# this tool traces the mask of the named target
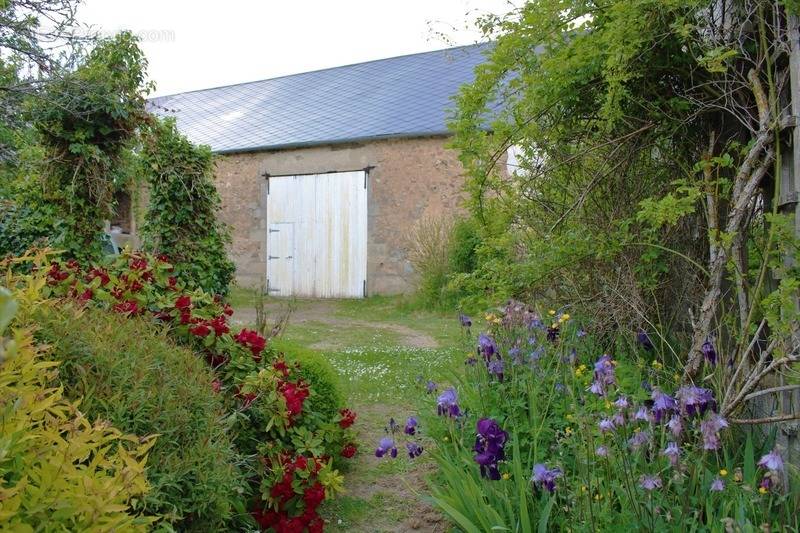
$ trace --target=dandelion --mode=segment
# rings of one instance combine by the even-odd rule
[[[662,487],[662,481],[658,475],[641,475],[639,483],[640,487],[647,491],[652,491],[658,489]]]
[[[719,475],[722,477],[726,477],[728,475],[728,471],[724,468],[719,471]]]
[[[561,469],[557,468],[548,469],[544,464],[536,464],[533,468],[532,479],[531,479],[535,486],[542,488],[551,493],[554,493],[556,487],[555,480],[563,475]]]
[[[759,467],[772,471],[782,471],[784,467],[784,463],[782,458],[777,449],[773,449],[772,451],[762,457],[757,463]]]
[[[509,480],[511,476],[510,475],[509,473],[503,473],[502,475],[502,479],[505,480]]]
[[[724,482],[720,477],[716,477],[712,482],[709,489],[712,492],[721,492],[723,491],[725,487],[725,483]]]

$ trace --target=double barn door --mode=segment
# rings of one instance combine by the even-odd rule
[[[365,171],[270,177],[267,200],[267,287],[270,294],[276,296],[361,298],[365,295],[367,264],[367,192]]]

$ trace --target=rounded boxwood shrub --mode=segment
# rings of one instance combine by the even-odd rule
[[[140,435],[159,434],[148,461],[148,480],[152,489],[142,503],[145,512],[163,514],[179,529],[208,531],[225,530],[241,505],[244,480],[237,466],[238,457],[232,445],[223,422],[223,401],[212,389],[212,373],[205,362],[188,350],[174,344],[152,323],[96,309],[56,308],[46,305],[41,307],[34,318],[38,324],[37,337],[51,345],[53,358],[63,361],[60,374],[66,390],[71,397],[84,397],[81,407],[88,417],[107,420],[120,430]]]

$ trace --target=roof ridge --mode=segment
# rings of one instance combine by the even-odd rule
[[[297,76],[345,68],[415,56],[451,51],[467,48],[475,48],[491,44],[490,41],[433,50],[405,54],[336,66],[300,72],[262,79],[197,89],[148,98],[147,100],[152,102],[159,99],[178,96],[195,93],[235,87],[253,84]]]

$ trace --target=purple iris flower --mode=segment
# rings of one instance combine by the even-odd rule
[[[667,425],[668,428],[672,434],[676,438],[680,436],[683,430],[683,422],[680,416],[676,415],[673,415]]]
[[[666,447],[661,453],[661,455],[665,456],[669,459],[670,463],[673,467],[677,466],[680,458],[680,449],[676,442],[669,442]]]
[[[470,317],[464,314],[459,314],[459,319],[460,325],[464,328],[468,330],[472,326],[472,322]]]
[[[389,437],[385,437],[380,440],[378,447],[375,452],[375,457],[381,458],[388,453],[394,459],[397,455],[397,449],[395,443],[393,439]]]
[[[554,327],[552,326],[547,328],[547,334],[546,336],[548,341],[552,342],[556,342],[558,338],[559,332],[559,327]]]
[[[414,442],[407,442],[406,445],[407,451],[411,460],[421,455],[423,451],[423,447]]]
[[[717,477],[712,481],[709,491],[714,492],[721,492],[723,491],[725,487],[725,483],[724,482],[721,478]]]
[[[475,462],[480,466],[481,476],[494,480],[499,480],[501,477],[497,463],[505,458],[504,451],[504,447],[509,435],[499,425],[494,419],[481,418],[477,423],[477,432],[474,450],[476,454],[474,457]]]
[[[662,418],[667,414],[675,411],[677,407],[675,399],[654,387],[651,397],[653,401],[653,405],[652,409],[656,422],[661,422]]]
[[[408,435],[414,435],[416,432],[416,427],[418,423],[416,418],[412,416],[408,418],[404,429],[404,433]]]
[[[556,487],[555,480],[563,475],[561,469],[557,468],[548,469],[544,464],[535,464],[533,468],[532,479],[533,483],[538,487],[546,489],[548,492],[553,493]]]
[[[637,342],[647,351],[651,351],[655,348],[647,332],[640,328],[637,333]]]
[[[632,450],[637,451],[643,446],[649,442],[650,438],[650,433],[646,431],[640,431],[635,433],[628,441],[629,446]]]
[[[662,487],[662,481],[658,475],[644,475],[640,477],[640,481],[639,486],[648,491],[652,491]]]
[[[614,431],[615,427],[614,423],[611,419],[605,418],[600,421],[598,425],[600,431],[604,433],[606,432],[610,432]]]
[[[439,415],[446,415],[452,417],[457,417],[461,415],[460,409],[457,402],[458,401],[457,394],[453,387],[446,389],[441,393],[437,399],[437,411]]]
[[[489,373],[495,376],[502,382],[504,375],[504,362],[501,360],[494,360],[487,363],[487,368]]]
[[[700,426],[705,451],[706,450],[716,450],[720,448],[721,444],[719,436],[719,431],[728,426],[727,420],[715,413],[711,413],[706,419],[701,422]]]
[[[714,346],[708,338],[701,346],[701,351],[705,358],[712,366],[716,365],[717,359],[717,354]]]
[[[483,333],[480,333],[478,339],[478,350],[480,354],[484,357],[487,362],[497,353],[499,357],[497,344],[493,338]]]
[[[609,451],[607,447],[605,446],[598,446],[595,451],[595,454],[600,457],[606,457],[609,455]]]
[[[436,383],[430,380],[429,380],[426,385],[426,390],[428,394],[430,394],[436,391],[438,387]]]
[[[784,463],[782,458],[780,454],[777,449],[773,449],[772,451],[762,457],[758,462],[758,466],[772,471],[782,471],[784,467]]]
[[[681,387],[676,394],[682,412],[688,417],[704,415],[708,407],[715,411],[716,405],[712,391],[708,389],[697,387],[693,385]]]

